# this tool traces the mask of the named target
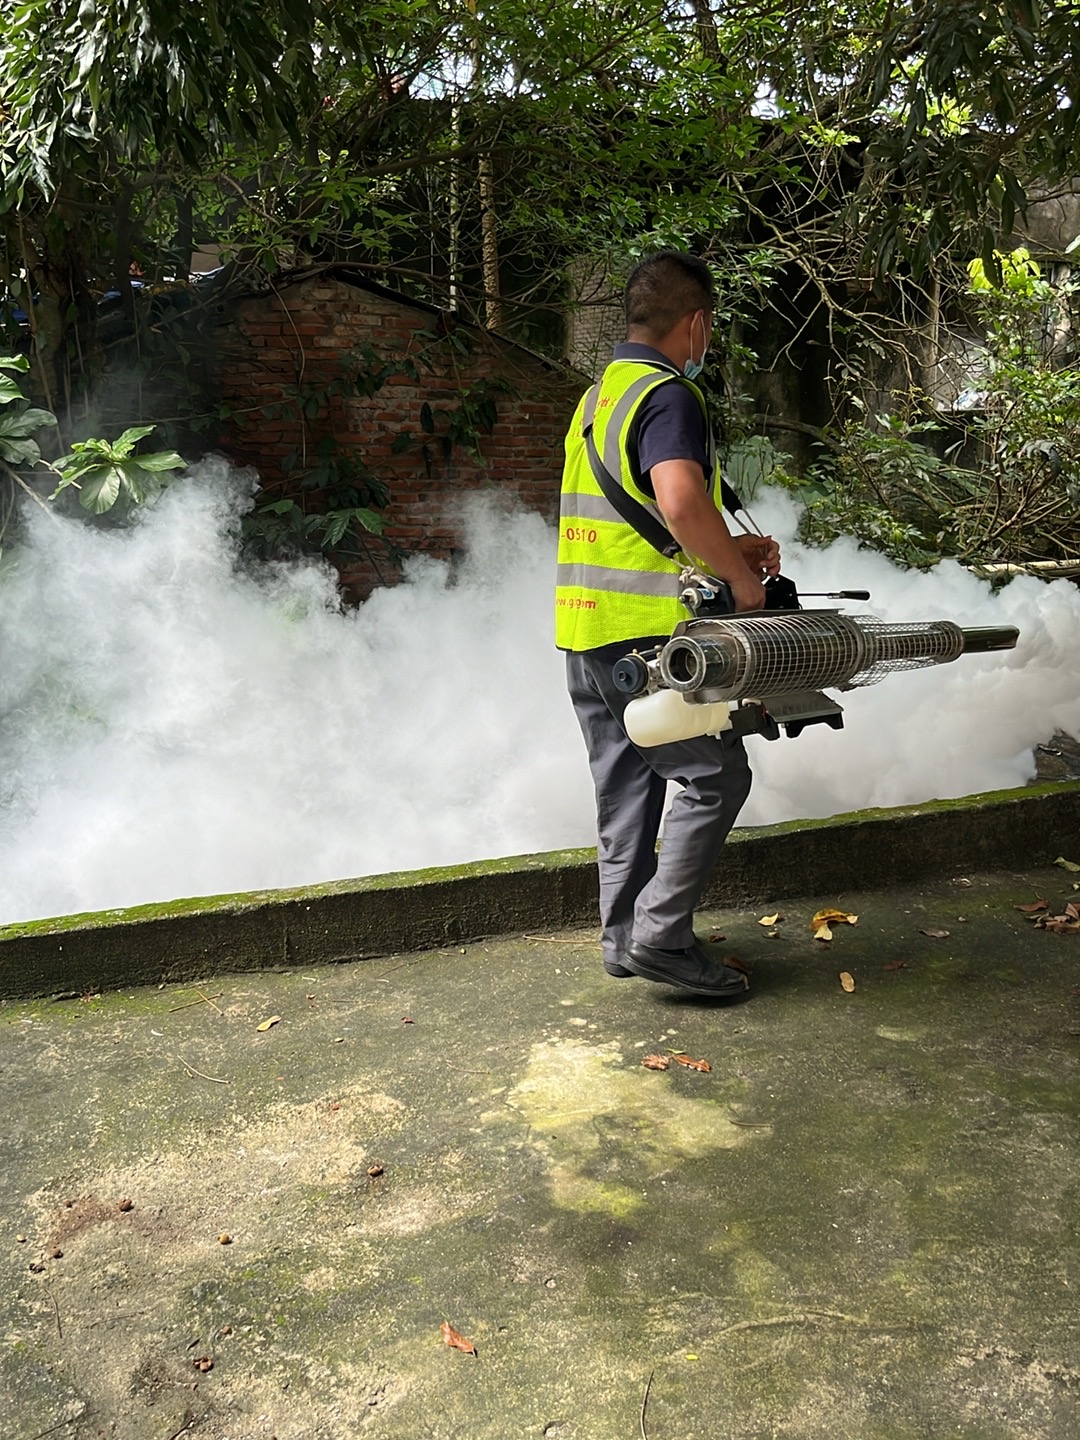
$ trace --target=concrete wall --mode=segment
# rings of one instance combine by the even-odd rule
[[[595,851],[580,850],[489,861],[461,867],[376,877],[309,888],[200,899],[0,928],[0,999],[89,992],[147,983],[172,982],[237,971],[355,961],[379,955],[461,944],[485,936],[597,924]],[[1041,786],[958,800],[734,832],[704,902],[709,907],[743,906],[799,896],[820,896],[823,904],[834,904],[846,890],[876,888],[976,870],[998,871],[1045,866],[1061,855],[1080,861],[1080,783]]]

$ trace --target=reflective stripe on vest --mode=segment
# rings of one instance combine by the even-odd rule
[[[605,589],[621,594],[632,595],[641,594],[668,598],[672,593],[671,577],[667,574],[648,573],[637,570],[619,570],[608,567],[577,564],[558,564],[557,569],[557,586],[564,591],[574,587],[596,590]]]
[[[627,452],[627,439],[637,411],[648,394],[664,383],[690,384],[675,372],[647,362],[615,360],[579,403],[566,438],[556,588],[556,644],[562,649],[582,651],[617,642],[670,633],[688,614],[678,597],[678,576],[685,558],[666,559],[625,522],[603,494],[589,464],[583,435],[590,426],[598,452],[611,475],[662,524],[663,519],[653,498],[637,486]],[[712,495],[719,506],[719,483],[704,398],[696,386],[690,385],[702,407],[712,472]]]

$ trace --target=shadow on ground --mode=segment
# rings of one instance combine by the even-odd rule
[[[605,978],[591,933],[563,932],[295,973],[247,975],[94,998],[0,1006],[0,1095],[8,1120],[2,1137],[0,1433],[21,1440],[257,1440],[452,1440],[634,1440],[940,1440],[1069,1440],[1080,1432],[1080,1177],[1077,1170],[1080,937],[1039,931],[1015,906],[1045,897],[1060,912],[1080,875],[1055,868],[1024,875],[946,877],[933,886],[787,903],[773,937],[746,911],[704,917],[754,969],[753,998],[735,1006],[688,1003],[655,985]],[[812,911],[836,903],[860,916],[827,944],[811,938]],[[712,1069],[645,1070],[644,1055],[680,1050]],[[441,1343],[443,1320],[477,1344],[476,1358]]]

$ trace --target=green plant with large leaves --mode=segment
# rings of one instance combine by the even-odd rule
[[[57,422],[54,413],[29,404],[18,381],[11,374],[24,374],[29,368],[29,362],[25,356],[0,357],[0,371],[12,372],[0,376],[0,458],[9,468],[36,464],[41,458],[41,450],[36,438],[43,429],[55,427]]]
[[[136,506],[156,495],[171,473],[187,463],[173,451],[135,454],[136,445],[155,430],[154,426],[132,427],[114,441],[93,438],[73,444],[69,453],[54,459],[43,459],[39,439],[43,431],[56,430],[56,416],[29,403],[16,376],[25,375],[29,367],[25,356],[0,356],[0,555],[16,514],[15,502],[18,492],[47,510],[38,482],[50,474],[61,478],[50,498],[54,499],[71,486],[77,488],[81,506],[95,516],[110,511],[122,500]]]
[[[25,356],[0,356],[0,558],[3,557],[5,542],[15,520],[17,492],[21,490],[40,503],[40,499],[19,471],[24,467],[33,467],[42,459],[37,437],[42,430],[56,428],[56,418],[52,413],[31,405],[15,376],[26,372],[30,365]]]
[[[52,467],[62,476],[52,498],[72,486],[78,489],[80,506],[94,514],[103,514],[112,509],[121,498],[134,505],[142,504],[160,491],[170,472],[184,468],[186,463],[180,455],[172,451],[135,454],[135,445],[157,428],[151,425],[130,428],[114,441],[90,439],[72,444],[71,453],[54,461]]]

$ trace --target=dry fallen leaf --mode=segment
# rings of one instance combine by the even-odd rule
[[[1076,919],[1065,916],[1057,916],[1047,919],[1043,928],[1057,934],[1072,933],[1080,933],[1080,919]]]
[[[1080,908],[1075,903],[1071,902],[1066,905],[1065,913],[1068,918],[1075,919],[1080,919]]]
[[[282,1017],[276,1015],[270,1017],[262,1022],[256,1027],[258,1032],[263,1032],[267,1031],[273,1026],[280,1022]]]
[[[839,980],[844,991],[850,993],[855,990],[855,981],[853,976],[848,971],[840,972]]]
[[[1064,857],[1060,856],[1055,859],[1054,864],[1070,872],[1080,872],[1080,864],[1067,859]]]
[[[1026,914],[1034,914],[1048,909],[1048,902],[1044,899],[1039,899],[1031,903],[1025,904],[1017,904],[1012,907]]]
[[[672,1058],[679,1064],[687,1068],[704,1073],[711,1073],[711,1065],[707,1060],[701,1059],[693,1059],[683,1052],[676,1052],[672,1051]]]
[[[832,930],[827,923],[821,923],[814,929],[814,939],[822,941],[831,941],[833,938]]]
[[[470,1355],[477,1356],[478,1352],[475,1346],[452,1327],[449,1323],[444,1321],[440,1326],[440,1330],[444,1343],[448,1346],[459,1349]]]
[[[644,1068],[657,1071],[663,1071],[668,1069],[670,1065],[670,1061],[667,1057],[656,1054],[644,1056],[641,1062]]]
[[[857,923],[859,916],[848,912],[844,912],[834,908],[827,908],[817,912],[810,923],[810,928],[816,930],[822,925],[845,923],[853,925]]]
[[[903,960],[894,960],[884,964],[882,968],[886,971],[893,971],[907,968],[907,962]]]
[[[920,932],[928,937],[937,939],[948,938],[950,932],[946,930],[937,928],[923,928]]]
[[[711,932],[708,937],[708,943],[712,944],[723,942],[727,936],[719,932]]]
[[[776,923],[784,917],[778,912],[761,917],[758,922],[762,927],[768,928],[778,924]]]

